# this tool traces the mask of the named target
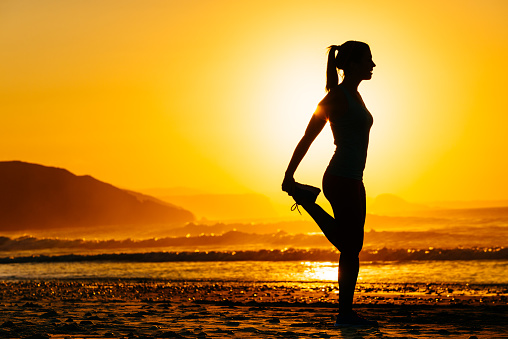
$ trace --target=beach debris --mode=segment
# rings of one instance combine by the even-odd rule
[[[58,313],[56,311],[52,310],[51,310],[47,312],[42,314],[42,315],[39,316],[42,318],[53,318],[58,316]]]
[[[244,327],[246,328],[241,328],[237,330],[243,332],[256,333],[260,333],[260,330],[256,329],[258,328],[252,327]]]
[[[161,334],[158,335],[158,337],[163,338],[184,338],[181,335],[173,331],[166,331]]]
[[[313,326],[313,323],[305,322],[301,322],[303,323],[294,323],[290,324],[290,327],[308,327]]]
[[[235,327],[240,325],[240,322],[233,321],[229,321],[224,324],[227,326],[235,326]]]
[[[42,333],[35,333],[37,334],[33,334],[23,339],[50,339],[50,335]]]
[[[100,316],[94,315],[89,317],[88,316],[87,320],[102,320],[102,318],[98,317]]]
[[[73,322],[72,323],[68,323],[63,325],[61,328],[63,330],[67,332],[78,332],[82,330],[79,326],[79,325]]]
[[[38,304],[30,302],[28,302],[24,304],[23,307],[28,308],[41,308],[42,306]]]
[[[15,324],[11,321],[7,321],[3,323],[0,327],[5,328],[10,328],[15,327]]]

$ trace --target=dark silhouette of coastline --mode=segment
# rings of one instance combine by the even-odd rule
[[[77,176],[64,169],[44,166],[17,161],[0,162],[0,231],[42,230],[52,228],[71,228],[77,226],[136,225],[145,225],[153,223],[185,223],[195,219],[192,213],[179,207],[145,195],[121,189],[88,176]]]

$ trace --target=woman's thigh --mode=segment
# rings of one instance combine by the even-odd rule
[[[336,176],[325,171],[323,179],[323,192],[325,196],[329,201],[332,207],[337,226],[339,237],[341,240],[341,252],[360,252],[363,245],[364,227],[366,211],[365,207],[366,203],[365,190],[362,181],[344,177]]]

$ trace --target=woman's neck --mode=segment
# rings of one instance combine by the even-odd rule
[[[361,79],[355,79],[346,76],[342,82],[341,84],[352,93],[358,92],[358,87],[361,81]]]

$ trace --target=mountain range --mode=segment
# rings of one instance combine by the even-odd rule
[[[90,176],[77,176],[64,169],[17,161],[0,162],[0,231],[26,231],[72,227],[137,225],[158,224],[180,224],[195,220],[195,216],[189,211],[177,206],[143,194],[118,188],[110,184],[98,180]]]

